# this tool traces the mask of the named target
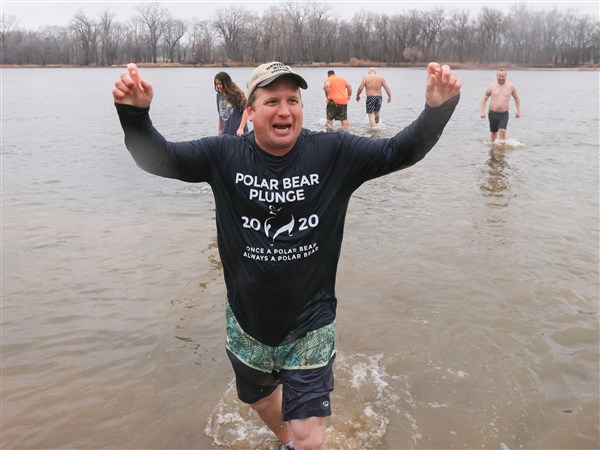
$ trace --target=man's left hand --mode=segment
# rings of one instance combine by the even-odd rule
[[[458,94],[462,86],[462,79],[458,78],[448,65],[440,66],[438,63],[430,62],[427,68],[428,77],[426,87],[426,99],[427,105],[434,108],[439,106]]]

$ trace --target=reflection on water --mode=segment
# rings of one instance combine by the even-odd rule
[[[511,168],[507,161],[507,149],[493,145],[489,153],[489,158],[486,163],[489,168],[485,182],[481,186],[484,195],[490,197],[493,201],[488,205],[499,207],[506,207],[508,203],[510,191],[510,182]]]
[[[511,242],[510,235],[505,232],[506,217],[509,212],[507,210],[511,196],[511,180],[512,170],[507,161],[507,149],[503,147],[493,145],[489,152],[489,158],[486,163],[488,169],[485,174],[485,178],[480,187],[483,194],[487,200],[485,204],[489,210],[486,218],[486,222],[494,238],[497,243],[505,244]]]

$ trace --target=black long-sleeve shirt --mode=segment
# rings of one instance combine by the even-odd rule
[[[346,133],[315,132],[303,129],[294,147],[284,156],[273,156],[259,148],[252,132],[242,137],[232,136],[208,137],[186,142],[169,142],[153,127],[148,110],[117,104],[117,109],[124,132],[126,146],[141,169],[157,175],[192,182],[208,182],[215,197],[218,244],[230,306],[243,330],[266,345],[276,346],[288,343],[300,338],[310,331],[331,323],[336,313],[335,281],[348,203],[353,192],[366,181],[410,166],[421,160],[438,141],[459,100],[458,95],[438,108],[426,107],[415,121],[392,138],[369,138]]]

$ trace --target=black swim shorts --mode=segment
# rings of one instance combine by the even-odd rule
[[[335,354],[330,358],[329,362],[325,367],[314,369],[286,370],[275,371],[268,373],[256,370],[246,365],[227,349],[227,353],[235,373],[236,387],[239,399],[245,403],[252,404],[270,395],[280,383],[283,387],[282,416],[283,421],[299,419],[305,419],[311,417],[324,417],[331,416],[330,394],[333,390],[334,385],[333,366]]]
[[[496,112],[489,110],[488,114],[490,126],[490,131],[493,133],[498,132],[499,129],[506,129],[508,124],[509,116],[508,111],[502,112]]]
[[[366,101],[366,110],[367,114],[371,113],[378,112],[381,110],[382,102],[382,96],[367,96]]]
[[[330,393],[334,388],[333,365],[335,358],[335,321],[319,329],[311,331],[295,342],[275,347],[265,345],[245,333],[237,321],[227,301],[226,308],[227,334],[227,352],[236,376],[236,386],[239,399],[245,403],[252,404],[271,394],[280,383],[283,387],[283,396],[282,413],[284,421],[314,417],[331,416]]]

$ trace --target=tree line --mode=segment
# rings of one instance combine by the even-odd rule
[[[220,64],[243,63],[250,65],[272,60],[283,61],[290,64],[333,63],[355,60],[374,61],[389,65],[425,62],[433,60],[466,63],[484,63],[503,62],[535,66],[572,66],[600,63],[600,21],[575,9],[565,10],[531,11],[525,3],[514,4],[508,13],[486,6],[476,13],[465,10],[446,11],[442,6],[429,11],[412,10],[399,14],[386,14],[363,10],[357,13],[348,21],[336,17],[329,3],[313,1],[292,1],[272,4],[260,15],[243,7],[236,6],[220,9],[209,20],[182,20],[174,18],[168,9],[157,3],[140,3],[134,7],[135,15],[125,22],[116,20],[116,14],[108,9],[92,18],[79,10],[66,26],[48,26],[35,30],[20,30],[16,16],[1,16],[0,31],[1,65],[60,65],[107,66],[129,62],[152,63]]]

